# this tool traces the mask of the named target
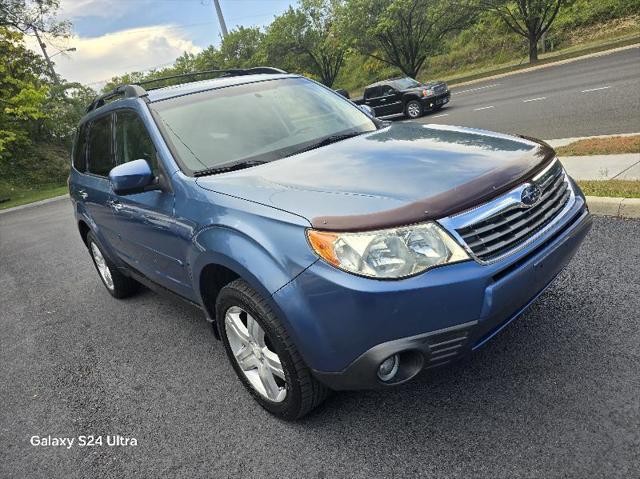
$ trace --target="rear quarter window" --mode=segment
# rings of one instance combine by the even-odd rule
[[[86,151],[87,129],[86,125],[82,124],[79,128],[76,137],[73,150],[73,166],[77,171],[81,172],[85,172],[86,168]]]

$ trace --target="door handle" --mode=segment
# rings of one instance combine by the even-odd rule
[[[82,199],[86,199],[88,196],[88,194],[83,190],[78,190],[78,194]]]
[[[121,203],[117,200],[108,200],[107,203],[107,205],[114,209],[116,212],[121,210],[123,207],[122,203]]]

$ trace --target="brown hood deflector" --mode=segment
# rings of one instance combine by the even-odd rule
[[[506,165],[501,166],[443,193],[422,199],[400,207],[370,214],[343,216],[323,216],[312,218],[312,227],[319,230],[353,232],[379,229],[402,226],[437,219],[459,213],[484,203],[510,190],[533,177],[551,163],[555,156],[555,151],[544,142],[523,136],[525,139],[536,142],[539,146],[528,151],[522,156]]]

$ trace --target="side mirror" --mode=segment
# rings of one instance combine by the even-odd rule
[[[339,94],[348,99],[350,99],[349,92],[344,89],[338,89],[334,90]]]
[[[116,166],[109,172],[109,179],[116,194],[122,195],[138,193],[144,191],[152,184],[154,177],[148,162],[143,159],[133,161]]]
[[[375,113],[373,109],[369,106],[364,104],[360,105],[357,105],[363,112],[371,117],[375,117]]]

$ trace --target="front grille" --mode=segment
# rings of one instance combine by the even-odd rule
[[[447,88],[447,85],[445,84],[437,84],[433,89],[433,90],[435,94],[440,94],[446,92]]]
[[[554,219],[566,204],[571,194],[565,174],[560,162],[556,160],[554,165],[535,181],[542,191],[541,197],[533,207],[527,207],[523,205],[511,207],[489,217],[465,227],[456,230],[474,254],[483,261],[491,261],[507,253],[538,232]]]

